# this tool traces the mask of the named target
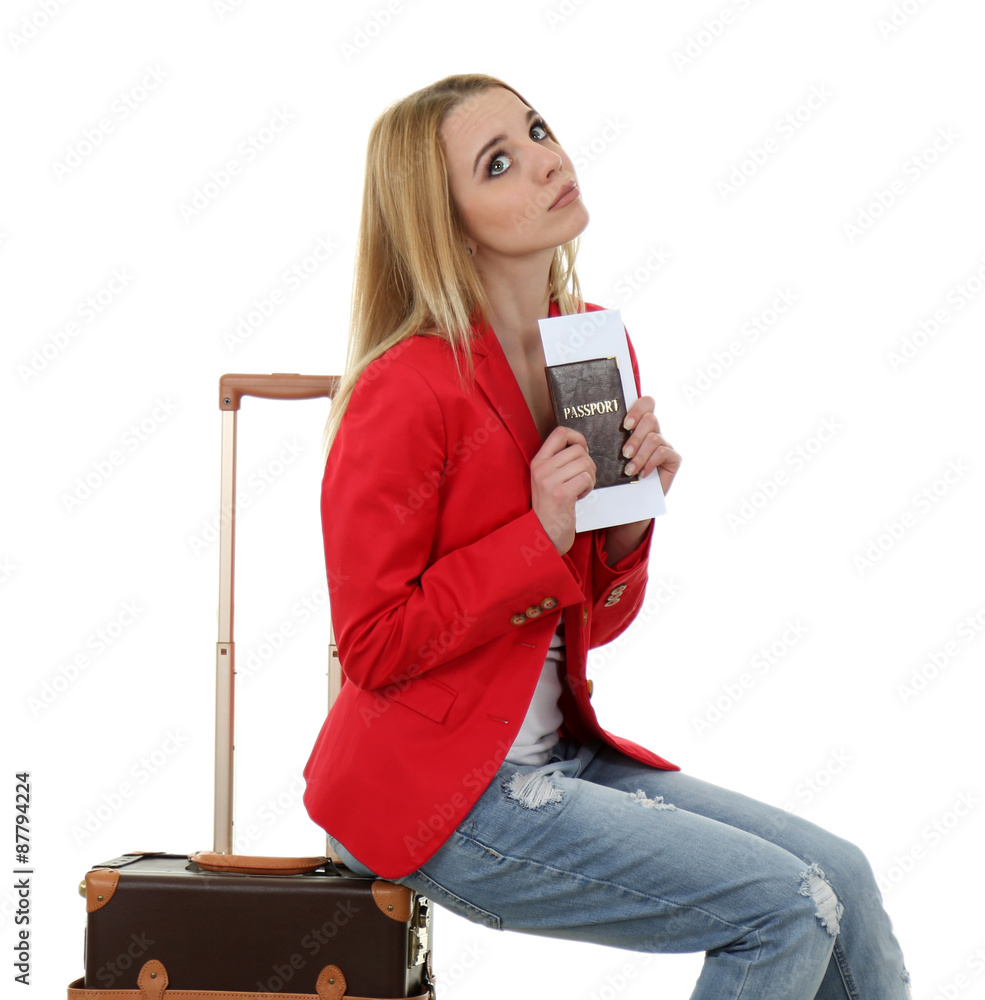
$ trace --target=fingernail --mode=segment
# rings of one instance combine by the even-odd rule
[[[624,428],[628,430],[632,430],[635,425],[635,419],[631,417],[627,417],[624,422]]]
[[[630,476],[631,476],[635,473],[636,469],[635,463],[631,462],[626,465],[625,469],[625,473]]]
[[[623,449],[623,453],[624,457],[629,458],[633,456],[634,450],[633,446],[627,444]]]

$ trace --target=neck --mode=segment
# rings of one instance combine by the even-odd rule
[[[508,354],[514,351],[525,354],[539,352],[541,343],[537,320],[546,317],[549,311],[549,287],[548,282],[553,250],[549,249],[525,258],[507,258],[484,255],[475,262],[489,303],[489,321],[502,345]]]

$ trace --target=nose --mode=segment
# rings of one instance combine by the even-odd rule
[[[543,155],[542,170],[546,178],[555,172],[563,171],[563,160],[560,154],[548,148],[541,143],[539,146]]]

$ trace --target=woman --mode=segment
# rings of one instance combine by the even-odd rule
[[[582,303],[574,271],[575,241],[588,222],[570,159],[540,116],[512,89],[490,76],[456,76],[440,81],[388,109],[370,136],[348,368],[330,419],[322,505],[331,606],[345,682],[307,764],[305,805],[355,873],[398,881],[486,926],[652,951],[708,953],[693,998],[894,1000],[908,995],[906,973],[868,863],[856,848],[801,819],[690,777],[655,753],[601,729],[589,702],[586,651],[613,639],[632,621],[644,599],[651,521],[575,534],[574,503],[593,489],[595,471],[581,434],[554,425],[537,318],[599,308]],[[658,475],[666,493],[681,461],[661,433],[651,397],[641,396],[627,414],[627,474]]]

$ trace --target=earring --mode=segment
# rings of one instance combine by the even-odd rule
[[[470,256],[473,255],[473,250],[471,246],[467,246],[467,251]]]

